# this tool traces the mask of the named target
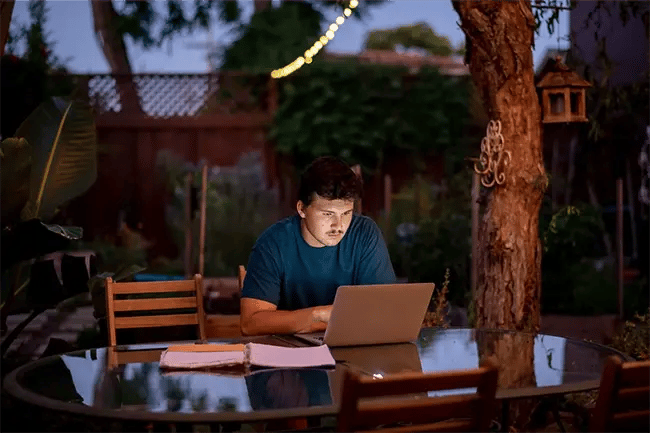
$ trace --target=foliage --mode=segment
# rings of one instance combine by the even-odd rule
[[[234,275],[238,265],[247,263],[250,252],[258,235],[267,227],[277,220],[277,198],[274,193],[264,188],[264,170],[259,153],[245,154],[233,168],[209,167],[208,174],[206,213],[205,268],[204,274],[208,276],[225,276]],[[197,202],[200,195],[200,167],[183,166],[181,161],[170,153],[160,152],[157,162],[167,174],[167,184],[173,196],[167,211],[166,218],[174,240],[181,252],[185,248],[185,229],[184,210],[186,198],[185,189],[185,173],[192,173],[193,179],[192,184],[197,195]],[[192,236],[193,254],[192,263],[198,263],[199,216],[196,208],[193,213]]]
[[[638,360],[646,360],[650,359],[650,308],[643,314],[637,313],[632,320],[626,321],[622,330],[614,336],[611,346],[616,349],[633,357]]]
[[[449,325],[446,319],[449,306],[447,300],[448,288],[450,280],[450,271],[448,267],[445,272],[444,280],[441,286],[436,288],[433,294],[429,308],[425,315],[423,327],[431,327],[440,326],[446,329]]]
[[[95,181],[97,174],[97,141],[93,115],[89,105],[84,101],[76,99],[67,100],[55,97],[45,101],[25,119],[16,132],[20,138],[9,138],[2,142],[3,166],[13,169],[8,177],[3,171],[2,214],[3,224],[15,223],[18,213],[23,220],[38,218],[50,220],[57,211],[57,207],[86,191]],[[29,185],[29,199],[24,203],[25,195],[24,183]],[[26,176],[21,178],[15,175]]]
[[[466,305],[470,291],[470,262],[471,246],[469,194],[470,188],[470,175],[465,171],[457,174],[450,179],[447,192],[430,200],[434,204],[423,220],[411,241],[389,241],[389,249],[396,272],[405,274],[410,282],[431,282],[441,281],[448,271],[453,288],[448,298],[453,305]]]
[[[302,54],[306,48],[318,38],[321,30],[322,15],[308,2],[283,2],[278,8],[270,7],[254,14],[248,24],[241,24],[238,30],[239,36],[237,40],[226,49],[223,58],[222,69],[231,69],[255,71],[266,71],[286,65]]]
[[[581,205],[574,207],[567,207],[552,215],[547,215],[543,213],[540,217],[540,230],[542,234],[544,252],[542,260],[542,312],[569,312],[578,308],[584,311],[589,309],[588,305],[576,306],[576,291],[581,292],[578,283],[578,279],[582,279],[583,284],[596,284],[590,288],[594,292],[607,293],[612,282],[602,278],[600,271],[594,267],[592,263],[584,259],[589,257],[594,258],[598,257],[598,235],[603,226],[602,219],[595,208],[585,205]]]
[[[44,31],[47,21],[47,13],[46,2],[40,1],[29,1],[30,26],[20,25],[15,27],[15,31],[11,32],[7,47],[7,54],[2,56],[0,77],[2,89],[0,95],[2,118],[2,123],[0,127],[0,135],[4,138],[13,136],[21,122],[42,102],[51,96],[68,95],[73,91],[73,82],[64,67],[61,60],[53,54],[52,47],[54,43],[50,41]],[[24,51],[19,54],[18,49],[19,45],[24,45]]]
[[[373,172],[381,162],[387,150],[406,151],[414,155],[414,161],[419,161],[418,155],[440,153],[460,146],[467,117],[467,86],[463,80],[442,76],[436,70],[428,69],[413,77],[405,77],[404,69],[346,63],[331,63],[315,60],[309,68],[303,68],[281,82],[280,103],[270,135],[278,152],[292,156],[296,166],[304,166],[315,157],[328,154],[337,155],[352,164],[359,163],[366,172]]]
[[[177,0],[167,0],[163,3],[150,0],[127,0],[123,2],[113,2],[114,15],[110,19],[120,37],[128,36],[137,44],[146,50],[152,47],[159,47],[165,42],[178,35],[191,33],[198,29],[209,29],[214,16],[222,26],[233,27],[240,37],[226,53],[227,62],[223,66],[250,69],[260,64],[266,64],[266,60],[287,57],[292,50],[287,49],[298,41],[304,41],[304,37],[317,37],[312,32],[316,29],[317,34],[320,28],[321,9],[335,8],[341,11],[348,1],[283,1],[277,6],[273,4],[255,13],[250,23],[250,30],[243,20],[241,2],[235,1],[194,0],[193,2]],[[365,1],[352,13],[356,17],[362,16],[368,8],[380,3],[382,0]],[[285,63],[290,62],[305,49],[303,45],[299,53]],[[319,16],[315,28],[313,19]],[[283,65],[271,65],[275,68]],[[303,28],[309,29],[305,34]]]
[[[0,155],[2,159],[2,217],[4,228],[2,232],[3,262],[3,278],[11,278],[11,283],[3,285],[7,299],[2,305],[2,322],[4,326],[6,316],[18,294],[29,284],[29,280],[23,281],[22,270],[27,267],[27,260],[67,247],[70,241],[81,238],[82,230],[76,227],[70,228],[44,223],[52,218],[60,206],[87,190],[96,179],[96,135],[93,116],[87,102],[74,99],[68,100],[54,97],[44,102],[33,111],[16,131],[21,137],[7,138],[0,143]],[[57,292],[47,285],[33,285],[35,292],[30,292],[32,313],[2,342],[1,350],[3,355],[25,326],[52,303],[59,302],[72,295],[65,287]],[[26,190],[23,185],[30,185]]]
[[[603,230],[603,222],[599,210],[592,206],[581,204],[574,207],[567,207],[552,215],[542,214],[540,221],[544,250],[542,261],[542,312],[547,313],[558,313],[582,315],[612,314],[617,312],[617,292],[614,277],[615,273],[612,259],[607,257],[600,236]],[[624,310],[629,313],[642,311],[648,300],[648,295],[643,292],[643,281],[624,286]]]
[[[396,51],[400,47],[405,49],[414,48],[419,48],[433,55],[446,56],[454,54],[454,50],[448,38],[437,34],[429,25],[423,22],[419,22],[412,25],[404,25],[393,29],[379,30],[372,30],[367,35],[363,46],[368,49]]]

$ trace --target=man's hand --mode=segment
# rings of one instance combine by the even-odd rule
[[[330,318],[332,308],[331,304],[330,306],[314,307],[313,311],[312,312],[312,318],[313,318],[315,322],[323,322],[328,323]]]

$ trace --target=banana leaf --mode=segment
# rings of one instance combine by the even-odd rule
[[[83,231],[82,228],[71,226],[65,227],[54,224],[47,224],[37,219],[32,219],[6,228],[2,230],[1,242],[1,250],[2,258],[1,267],[3,271],[15,263],[47,254],[56,251],[67,249],[71,241],[81,239]]]
[[[97,138],[92,110],[87,102],[77,99],[68,100],[58,97],[51,97],[36,108],[20,126],[16,132],[16,137],[24,137],[33,149],[29,199],[22,210],[21,219],[26,220],[37,218],[46,221],[53,217],[59,206],[83,193],[95,182],[97,175]]]
[[[30,145],[24,138],[15,137],[11,137],[2,141],[0,145],[1,165],[0,163],[1,183],[1,189],[0,193],[1,201],[1,219],[4,226],[11,225],[19,220],[21,211],[25,204],[29,198],[29,182],[32,159],[32,153]]]

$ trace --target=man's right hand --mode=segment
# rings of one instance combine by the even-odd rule
[[[328,306],[314,307],[312,313],[312,317],[315,322],[323,322],[328,323],[330,318],[332,307],[331,305]]]

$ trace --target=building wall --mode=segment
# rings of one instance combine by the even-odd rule
[[[614,85],[630,84],[640,79],[643,75],[648,73],[650,60],[648,25],[648,14],[649,4],[645,2],[638,2],[641,9],[638,17],[629,19],[624,25],[620,15],[618,2],[604,2],[611,14],[603,10],[599,13],[593,13],[597,2],[583,0],[576,2],[576,8],[571,11],[570,29],[573,48],[578,56],[588,64],[596,67],[598,51],[598,45],[594,37],[596,32],[599,39],[605,39],[607,54],[613,62],[613,71],[610,83]],[[592,20],[587,19],[592,12]],[[600,29],[596,26],[600,20]]]

